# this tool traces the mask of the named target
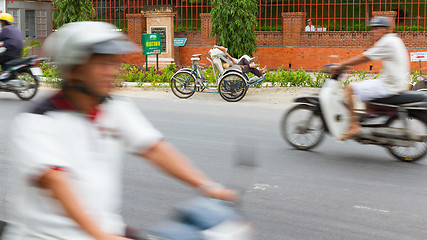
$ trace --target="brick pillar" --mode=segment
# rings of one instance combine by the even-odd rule
[[[142,34],[147,32],[146,31],[146,21],[145,17],[141,14],[126,14],[126,15],[128,22],[128,35],[131,40],[135,43],[139,45],[141,45],[142,41]]]
[[[304,27],[304,21],[306,14],[307,13],[301,12],[285,12],[287,13],[282,13],[283,35],[283,40],[282,44],[285,46],[300,46],[301,40],[301,32],[303,31]]]
[[[145,18],[147,33],[160,33],[162,38],[162,52],[158,55],[159,67],[160,69],[164,69],[168,65],[174,63],[174,56],[175,58],[174,49],[174,18],[176,15],[173,6],[167,5],[157,5],[155,6],[150,6],[143,8],[141,13]],[[148,58],[148,65],[153,67],[156,66],[156,56],[151,54]]]
[[[212,27],[211,18],[212,20],[212,18],[210,13],[202,13],[200,14],[201,22],[201,33],[202,39],[200,40],[201,44],[206,45],[212,45],[216,44],[216,37],[211,37]]]
[[[388,17],[390,20],[391,27],[390,25],[391,31],[393,31],[394,30],[396,21],[397,12],[395,11],[375,11],[372,13],[373,17],[380,16]]]

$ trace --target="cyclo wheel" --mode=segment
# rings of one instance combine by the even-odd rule
[[[222,78],[219,83],[218,88],[219,93],[221,97],[225,100],[229,102],[236,102],[242,100],[245,95],[247,91],[247,85],[245,80],[240,74],[234,73],[229,73],[222,77]]]
[[[19,91],[15,91],[15,94],[21,99],[25,101],[31,100],[36,94],[38,90],[39,85],[39,81],[38,77],[33,75],[30,71],[27,71],[23,72],[17,73],[17,79],[21,80],[22,81],[26,81],[25,85],[26,84],[28,84],[28,88],[25,90]]]
[[[196,88],[195,78],[189,73],[191,72],[183,71],[177,71],[171,78],[171,89],[172,91],[177,97],[182,98],[187,98],[191,97],[194,93]]]
[[[314,107],[306,105],[301,104],[294,107],[287,112],[283,117],[280,123],[280,128],[282,136],[289,144],[298,149],[303,150],[307,150],[312,148],[318,145],[324,137],[325,129],[323,121],[320,115],[314,112]]]
[[[412,133],[417,135],[421,140],[419,141],[415,141],[409,146],[394,146],[388,147],[389,152],[396,158],[402,161],[409,162],[413,162],[419,160],[425,156],[427,152],[427,124],[423,121],[417,117],[413,116],[409,116],[407,120],[407,127]],[[403,128],[403,122],[396,118],[388,126],[398,128]]]

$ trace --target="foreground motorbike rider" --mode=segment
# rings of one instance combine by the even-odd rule
[[[19,29],[12,25],[14,19],[12,15],[7,13],[1,13],[0,16],[1,31],[0,34],[0,41],[3,43],[0,43],[0,47],[5,47],[6,51],[0,54],[0,64],[3,72],[7,69],[6,61],[7,62],[11,60],[21,58],[22,50],[24,46],[23,41],[23,35]]]
[[[11,154],[10,161],[15,167],[16,196],[12,197],[14,206],[13,211],[15,223],[9,227],[3,239],[9,240],[16,239],[24,240],[35,239],[65,239],[76,240],[97,239],[101,240],[126,239],[126,227],[120,215],[120,190],[121,186],[120,175],[122,152],[126,150],[148,160],[156,166],[174,177],[198,189],[206,196],[228,200],[235,200],[238,195],[235,191],[221,187],[203,174],[169,143],[163,139],[163,135],[151,125],[134,104],[127,100],[111,97],[115,75],[119,70],[120,54],[135,52],[135,46],[127,40],[121,32],[116,31],[113,25],[101,22],[77,22],[64,25],[46,40],[45,47],[54,58],[63,74],[64,82],[62,89],[53,96],[47,99],[29,113],[19,114],[13,122],[11,138]]]
[[[353,83],[346,86],[346,92],[348,103],[348,108],[351,114],[351,121],[350,126],[347,132],[341,136],[341,141],[350,138],[356,135],[361,131],[361,127],[354,109],[353,95],[355,95],[363,102],[370,101],[379,98],[383,98],[398,94],[409,89],[409,59],[407,51],[403,42],[396,34],[390,33],[390,20],[386,17],[374,17],[370,23],[375,41],[374,46],[362,54],[358,56],[349,59],[337,65],[331,67],[333,71],[337,72],[345,68],[375,60],[381,60],[383,64],[383,69],[381,74],[378,79],[362,81]]]

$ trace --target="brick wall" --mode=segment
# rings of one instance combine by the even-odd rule
[[[425,32],[399,32],[398,35],[404,42],[406,47],[409,48],[413,48],[424,49],[424,51],[427,51],[427,31],[423,31]]]
[[[257,40],[257,45],[260,46],[282,46],[283,36],[283,32],[279,31],[256,31],[255,33]]]
[[[258,63],[262,66],[260,67],[266,66],[270,69],[276,69],[280,67],[287,69],[290,67],[292,69],[298,69],[302,68],[308,71],[317,71],[322,68],[324,64],[342,61],[362,53],[369,48],[339,48],[305,47],[258,47],[258,50],[255,55],[259,57]],[[201,62],[209,66],[210,62],[205,58],[209,57],[208,52],[211,46],[188,46],[184,47],[175,48],[175,57],[177,65],[182,66],[190,66],[191,64],[190,58],[192,54],[202,54]],[[382,66],[379,61],[374,61],[363,65],[355,66],[352,70],[378,72],[381,70]],[[141,53],[129,55],[123,58],[123,61],[134,65],[145,66],[145,57]],[[411,64],[411,70],[420,69],[420,62],[415,62]],[[421,62],[421,66],[422,72],[427,72],[427,62]],[[418,52],[423,50],[417,49],[408,49],[408,54],[411,52]],[[338,56],[338,58],[331,58],[332,54]]]
[[[137,44],[141,44],[142,42],[142,34],[147,32],[146,31],[146,18],[141,14],[127,14],[126,16],[128,20],[128,31],[127,33],[129,37],[133,42]]]
[[[300,46],[310,47],[367,47],[372,46],[373,42],[372,36],[370,32],[301,32],[301,41]]]
[[[178,31],[180,32],[175,32],[174,34],[176,38],[187,38],[186,45],[201,45],[199,41],[200,41],[202,35],[200,31]]]
[[[340,55],[339,59],[332,60],[335,62],[344,60],[360,54],[372,46],[374,42],[371,33],[363,31],[347,32],[304,32],[305,13],[283,13],[283,27],[284,31],[268,32],[259,31],[255,32],[257,38],[258,50],[254,55],[259,57],[259,61],[262,66],[266,65],[269,69],[276,69],[280,67],[296,69],[303,68],[307,70],[317,70],[322,69],[323,65],[332,61],[328,56],[335,55]],[[208,56],[208,51],[215,42],[215,38],[210,37],[211,22],[210,21],[210,14],[201,14],[202,22],[202,31],[195,31],[175,32],[175,38],[187,38],[186,46],[182,47],[175,47],[175,61],[178,66],[190,66],[190,59],[192,54],[203,54],[202,58],[202,62],[209,65],[211,63],[206,60]],[[409,52],[427,51],[427,32],[399,32],[398,36],[402,38]],[[367,64],[355,67],[355,70],[361,71],[361,70],[378,72],[381,68],[380,62],[372,62]],[[126,59],[128,63],[139,65],[143,65],[146,59],[140,53]],[[375,15],[382,15],[390,17],[395,17],[395,12],[375,12]],[[427,62],[423,62],[421,65],[423,72],[427,72]],[[411,63],[411,68],[416,69],[420,68],[419,63]]]
[[[345,31],[341,32],[337,31],[338,32],[301,32],[300,46],[309,47],[370,47],[374,43],[371,32],[365,31],[350,31],[352,32]],[[427,32],[398,32],[397,35],[404,41],[406,48],[412,48],[427,49]],[[265,31],[256,31],[255,34],[257,38],[257,44],[259,47],[266,46],[286,46],[282,44],[283,33],[279,31],[273,31],[269,32]],[[180,32],[175,32],[175,37],[180,38],[187,38],[186,46],[192,46],[196,45],[201,46],[212,45],[216,43],[214,42],[207,44],[201,44],[202,35],[200,31],[184,31]]]
[[[287,69],[290,67],[292,69],[298,69],[302,68],[308,71],[317,71],[322,68],[325,64],[342,61],[362,53],[369,48],[337,48],[305,47],[258,47],[258,51],[254,54],[260,58],[258,62],[262,67],[266,65],[270,69],[276,69],[280,67]],[[191,64],[190,58],[192,54],[202,53],[201,62],[209,66],[210,62],[205,57],[209,57],[208,52],[210,48],[209,46],[188,46],[180,48],[180,58],[179,60],[182,66],[190,66]],[[382,69],[381,61],[373,61],[366,64],[356,66],[352,69],[357,71],[378,72]],[[416,62],[411,64],[411,69],[420,69],[420,63]],[[421,67],[423,72],[427,72],[427,62],[422,62]],[[408,53],[420,51],[419,49],[408,49]],[[338,56],[338,58],[331,58],[332,54]]]

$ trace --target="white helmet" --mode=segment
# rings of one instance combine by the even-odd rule
[[[58,66],[63,67],[83,64],[89,59],[91,55],[95,53],[104,54],[124,54],[138,51],[135,44],[127,40],[125,35],[116,29],[115,25],[103,22],[96,22],[86,21],[84,22],[76,22],[66,24],[50,35],[46,40],[44,44],[44,49],[47,55],[53,57]]]

